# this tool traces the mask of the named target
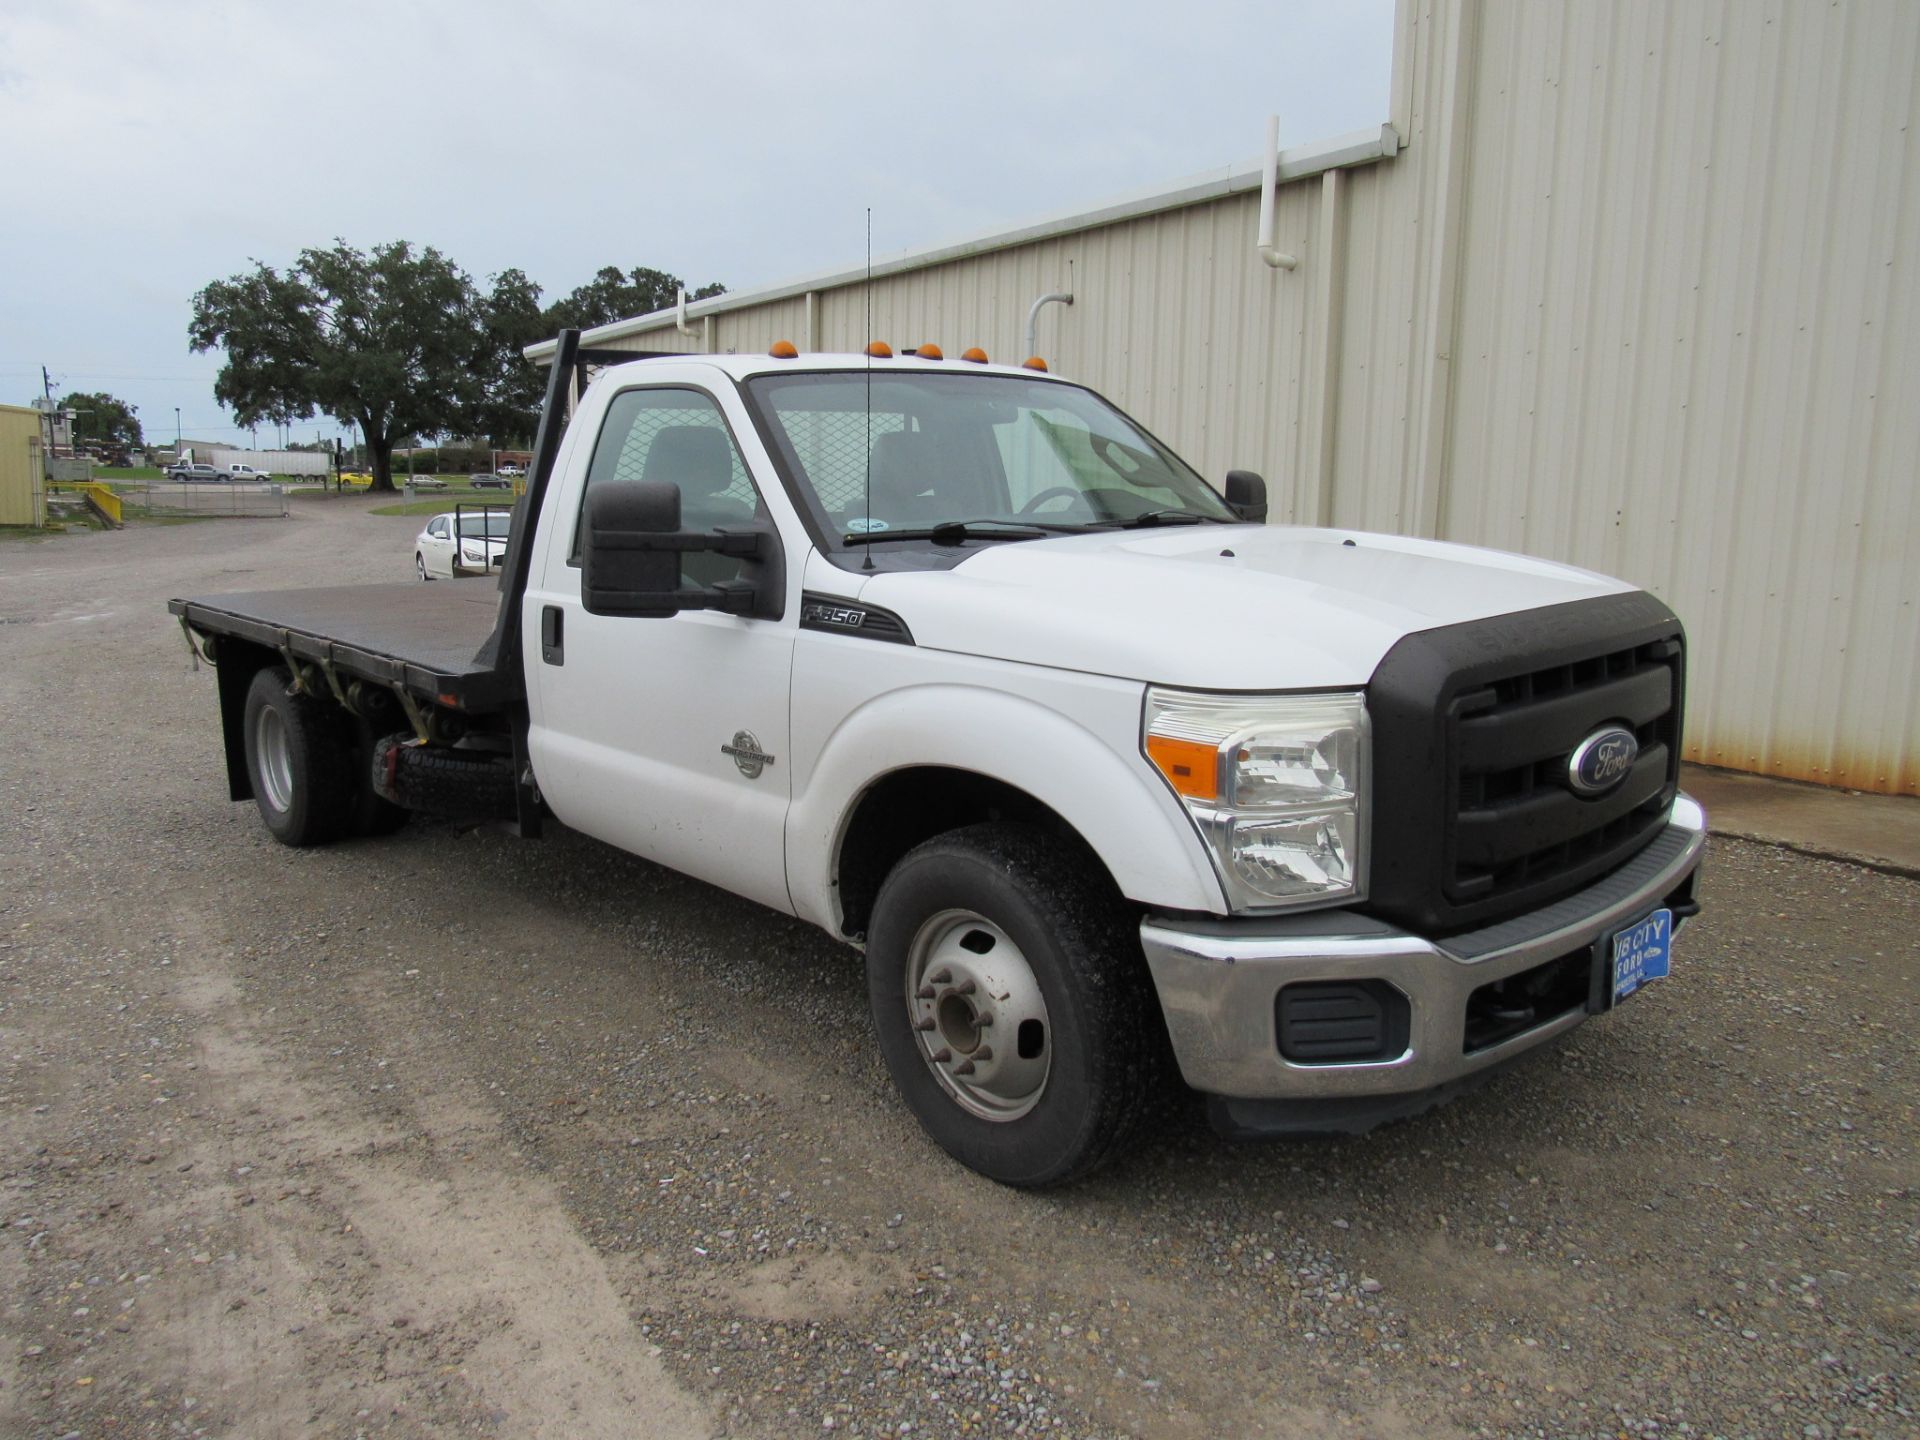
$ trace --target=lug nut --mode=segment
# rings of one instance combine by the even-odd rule
[[[937,1022],[931,1017],[924,1017],[913,1021],[913,1028],[917,1031],[924,1032],[933,1030]]]
[[[956,993],[964,996],[974,994],[978,988],[974,979],[968,978],[956,987]]]
[[[953,1058],[949,1048],[942,1046],[931,1057],[935,1063],[945,1064]]]
[[[930,1000],[935,998],[937,993],[932,985],[923,985],[916,992],[916,998],[923,1000]]]
[[[963,1061],[954,1067],[953,1073],[957,1075],[970,1075],[974,1073],[975,1066],[971,1058]]]
[[[951,980],[952,974],[949,968],[943,967],[927,977],[930,983],[936,985],[948,984]]]

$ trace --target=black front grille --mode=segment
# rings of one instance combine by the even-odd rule
[[[1443,884],[1448,898],[1457,903],[1484,900],[1624,859],[1660,829],[1677,770],[1681,643],[1668,638],[1506,676],[1454,702],[1455,818]],[[1568,785],[1570,756],[1583,739],[1605,724],[1618,724],[1636,734],[1640,753],[1628,775],[1606,795],[1583,798]]]
[[[1446,934],[1540,906],[1593,881],[1632,856],[1659,832],[1677,785],[1684,689],[1684,637],[1677,618],[1650,595],[1632,592],[1408,635],[1381,661],[1368,692],[1374,730],[1375,794],[1369,909],[1428,934]],[[1568,782],[1569,757],[1583,739],[1611,723],[1633,730],[1641,751],[1626,777],[1603,796],[1577,795]]]

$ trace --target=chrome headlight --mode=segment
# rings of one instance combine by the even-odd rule
[[[1219,695],[1149,688],[1143,724],[1144,752],[1185,805],[1211,854],[1233,910],[1276,910],[1365,897],[1367,808],[1370,731],[1364,698],[1359,692],[1289,695]]]

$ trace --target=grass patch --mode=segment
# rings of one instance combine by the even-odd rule
[[[123,481],[157,481],[164,478],[164,471],[157,467],[96,467],[94,471],[95,478],[106,482]]]
[[[437,514],[451,509],[456,497],[451,493],[433,498],[374,507],[369,513],[380,516],[423,516]]]

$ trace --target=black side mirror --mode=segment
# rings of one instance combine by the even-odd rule
[[[681,529],[681,494],[674,483],[644,482],[605,482],[588,490],[581,520],[582,608],[594,615],[664,618],[685,609],[708,609],[769,619],[780,619],[784,608],[784,581],[780,544],[770,525],[698,532]],[[744,576],[709,587],[688,587],[683,580],[681,556],[694,551],[740,557]]]
[[[1227,503],[1244,522],[1265,523],[1268,513],[1266,483],[1259,474],[1242,470],[1228,471],[1225,480],[1225,498]]]
[[[681,551],[648,543],[680,532],[681,497],[677,486],[661,482],[606,483],[588,489],[582,523],[582,604],[589,614],[664,617],[678,612],[681,586]]]

